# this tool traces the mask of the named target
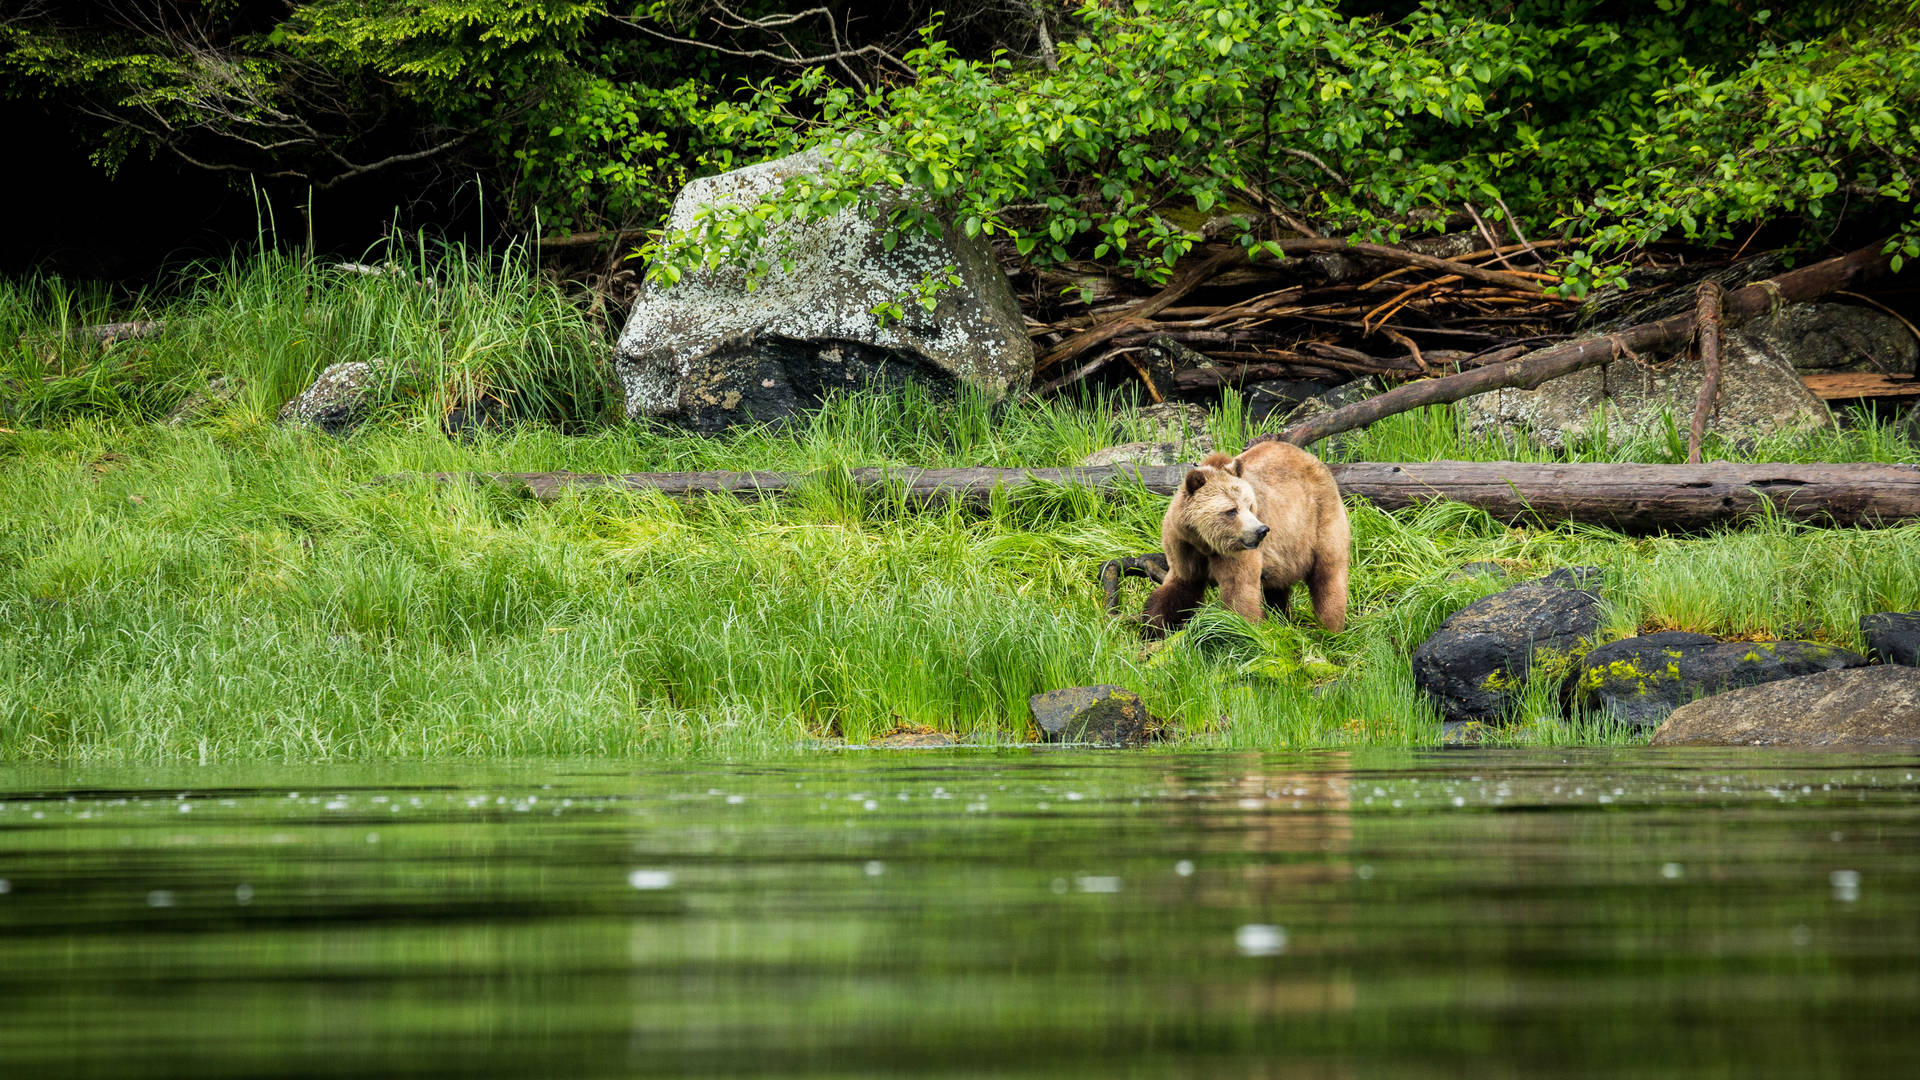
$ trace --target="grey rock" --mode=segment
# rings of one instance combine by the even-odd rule
[[[1477,561],[1464,565],[1449,577],[1449,581],[1462,581],[1484,576],[1505,579],[1507,575],[1506,569],[1497,563],[1488,561]]]
[[[1551,380],[1534,390],[1502,389],[1456,402],[1456,410],[1475,433],[1528,438],[1555,449],[1602,432],[1612,441],[1653,436],[1663,430],[1668,416],[1681,433],[1687,429],[1705,370],[1703,362],[1688,355],[1643,356],[1644,364],[1627,357]],[[1709,422],[1709,431],[1731,440],[1815,430],[1833,423],[1826,405],[1809,391],[1791,362],[1759,338],[1736,331],[1722,341],[1722,373],[1716,409]]]
[[[1596,634],[1600,618],[1599,596],[1590,591],[1541,582],[1529,582],[1481,599],[1450,616],[1434,634],[1412,651],[1412,669],[1416,685],[1430,696],[1446,721],[1498,721],[1506,716],[1535,665],[1570,665],[1572,655]]]
[[[1043,741],[1089,743],[1101,746],[1134,746],[1163,737],[1163,723],[1151,715],[1136,694],[1116,685],[1096,685],[1053,690],[1034,695],[1029,699],[1032,717]]]
[[[1571,684],[1573,700],[1631,728],[1655,728],[1680,706],[1698,698],[1736,688],[1865,665],[1867,658],[1846,650],[1807,641],[1721,642],[1705,635],[1682,632],[1664,632],[1615,641],[1588,652]]]
[[[1858,626],[1868,646],[1868,656],[1877,663],[1920,667],[1920,611],[1912,612],[1886,612],[1862,616]]]
[[[1183,442],[1135,442],[1104,448],[1081,459],[1079,465],[1088,467],[1122,465],[1145,466],[1162,466],[1197,463],[1214,449],[1211,437],[1200,436]]]
[[[373,402],[372,384],[375,372],[374,362],[351,361],[332,365],[323,370],[310,387],[285,405],[279,415],[280,423],[312,426],[332,435],[343,435],[363,422],[371,410]]]
[[[1920,353],[1920,343],[1898,318],[1867,306],[1835,302],[1813,302],[1788,305],[1770,316],[1750,321],[1731,334],[1747,347],[1775,354],[1800,371],[1885,371],[1893,373],[1912,373]]]
[[[1146,442],[1177,442],[1205,436],[1209,428],[1210,415],[1207,409],[1201,405],[1179,402],[1163,402],[1143,406],[1126,415],[1116,417],[1113,429],[1116,435],[1139,434]]]
[[[1748,687],[1710,696],[1677,709],[1655,732],[1650,743],[1655,746],[1748,746],[1817,749],[1911,749],[1920,746],[1920,669],[1898,666],[1873,666],[1830,671]]]
[[[1329,413],[1341,407],[1367,399],[1384,392],[1384,386],[1374,376],[1365,376],[1309,397],[1285,415],[1283,426],[1291,427],[1311,418]]]
[[[792,258],[790,270],[775,265],[754,291],[747,291],[747,269],[731,265],[689,274],[673,286],[647,288],[632,308],[614,357],[631,420],[664,420],[710,434],[734,424],[782,420],[804,411],[832,392],[917,382],[943,394],[965,385],[996,401],[1025,386],[1032,376],[1033,352],[1018,303],[986,244],[949,227],[942,239],[917,233],[903,237],[889,252],[884,242],[886,216],[906,195],[874,192],[871,200],[827,219],[787,222],[770,229],[771,256]],[[791,180],[831,168],[823,153],[810,151],[689,183],[675,201],[668,228],[688,230],[705,208],[749,204]],[[945,277],[951,267],[962,283],[942,293],[932,313],[904,298],[929,274]],[[904,317],[879,328],[872,310],[885,302],[903,302]]]
[[[191,392],[176,405],[161,421],[165,426],[174,427],[184,426],[213,414],[231,403],[245,386],[245,381],[238,377],[218,375],[208,381],[204,387]]]

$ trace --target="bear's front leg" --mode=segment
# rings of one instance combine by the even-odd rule
[[[1248,621],[1256,623],[1263,619],[1265,593],[1261,583],[1262,568],[1258,554],[1250,558],[1242,557],[1220,561],[1215,568],[1223,606],[1240,615]]]

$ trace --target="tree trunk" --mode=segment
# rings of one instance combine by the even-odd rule
[[[1441,461],[1421,463],[1354,463],[1330,465],[1341,490],[1390,511],[1432,501],[1460,501],[1483,509],[1502,521],[1581,522],[1636,532],[1697,529],[1738,520],[1771,506],[1773,512],[1792,520],[1842,526],[1878,527],[1920,520],[1920,466],[1876,464],[1710,464],[1694,465],[1480,463]],[[979,511],[988,507],[996,490],[1028,496],[1040,489],[1070,486],[1099,490],[1138,483],[1154,494],[1171,495],[1184,478],[1187,466],[1037,469],[854,469],[848,474],[855,488],[911,505],[956,502]],[[801,473],[715,471],[610,475],[559,473],[430,474],[435,481],[479,480],[524,490],[545,502],[574,490],[609,488],[633,492],[654,491],[677,499],[712,494],[756,498],[780,496],[811,480]]]

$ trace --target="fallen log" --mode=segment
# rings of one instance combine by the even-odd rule
[[[1451,402],[1502,388],[1533,389],[1548,380],[1659,347],[1685,341],[1693,334],[1698,313],[1691,310],[1657,321],[1635,325],[1610,334],[1543,349],[1520,358],[1454,375],[1411,383],[1311,419],[1277,436],[1264,436],[1261,440],[1277,438],[1302,446],[1418,407]],[[1721,329],[1733,328],[1781,304],[1815,299],[1888,271],[1891,257],[1876,244],[1842,256],[1788,272],[1725,294],[1721,312]]]
[[[1920,466],[1880,464],[1742,464],[1664,465],[1601,463],[1559,464],[1437,461],[1421,463],[1350,463],[1329,465],[1342,491],[1390,511],[1438,501],[1457,501],[1476,506],[1505,522],[1580,522],[1637,532],[1701,529],[1768,512],[1795,521],[1849,527],[1877,527],[1920,521]],[[919,505],[956,503],[975,510],[986,510],[997,491],[1026,494],[1047,488],[1139,489],[1170,496],[1185,477],[1187,466],[1119,466],[1034,469],[853,469],[846,476],[857,489]],[[794,473],[709,471],[602,475],[567,473],[428,473],[435,482],[493,482],[549,502],[570,492],[598,489],[659,493],[680,499],[719,494],[745,499],[775,498],[821,478]]]

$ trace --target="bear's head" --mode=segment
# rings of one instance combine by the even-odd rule
[[[1189,531],[1202,547],[1219,554],[1256,548],[1271,530],[1259,519],[1254,488],[1242,477],[1242,463],[1224,454],[1213,454],[1187,473],[1184,483],[1185,503],[1183,519]]]

